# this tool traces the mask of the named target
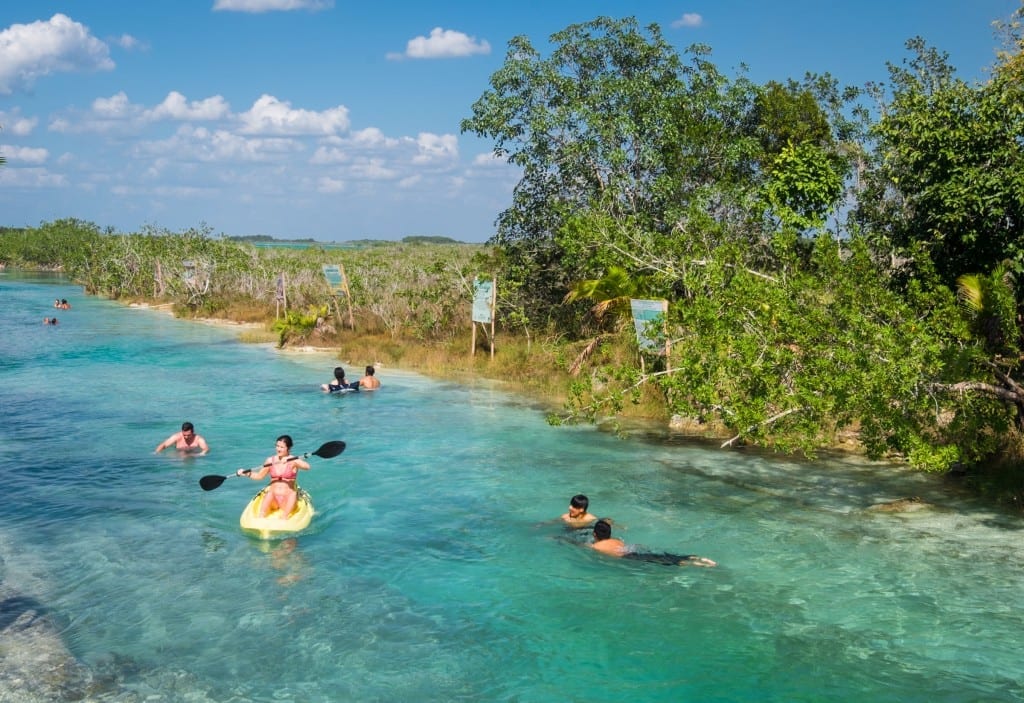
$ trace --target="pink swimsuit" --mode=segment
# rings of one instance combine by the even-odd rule
[[[272,481],[279,481],[290,482],[296,479],[298,469],[295,467],[293,459],[287,459],[281,463],[276,458],[271,460],[271,467],[269,473]]]

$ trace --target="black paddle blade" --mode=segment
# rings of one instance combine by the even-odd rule
[[[207,475],[200,478],[199,483],[203,490],[209,491],[217,488],[229,477],[217,475]]]
[[[331,458],[337,456],[345,450],[347,444],[343,441],[331,441],[324,444],[312,453],[314,455],[323,458]]]

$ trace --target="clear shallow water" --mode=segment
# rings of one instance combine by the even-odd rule
[[[626,440],[588,428],[551,428],[530,404],[484,386],[464,388],[382,368],[379,393],[331,397],[318,392],[336,362],[328,355],[288,353],[235,342],[235,332],[85,297],[74,285],[0,273],[0,410],[4,429],[0,455],[9,475],[0,520],[0,586],[44,607],[74,658],[111,679],[95,700],[294,701],[846,701],[1024,701],[1024,666],[1018,644],[1024,621],[1024,521],[954,495],[934,480],[889,467],[837,461],[805,463],[694,446]],[[310,459],[314,469],[301,477],[319,511],[310,531],[293,540],[265,543],[242,534],[237,518],[258,484],[233,478],[211,493],[199,489],[198,477],[259,464],[282,432],[292,434],[299,452],[339,438],[349,446],[337,459]],[[720,561],[717,569],[678,568],[610,559],[581,548],[553,522],[576,491],[590,495],[593,513],[615,517],[619,537],[655,551],[695,552]],[[213,447],[208,457],[184,459],[152,449],[188,418]],[[931,500],[938,508],[897,515],[864,510],[874,503],[913,495]],[[56,296],[73,301],[55,329],[41,326]],[[11,661],[0,640],[0,681]],[[0,606],[0,626],[15,617]]]

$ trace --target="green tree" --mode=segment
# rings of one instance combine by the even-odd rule
[[[566,225],[592,212],[615,221],[641,222],[645,229],[668,233],[693,197],[680,197],[686,189],[693,192],[734,168],[736,158],[716,160],[707,154],[742,153],[734,141],[735,132],[723,126],[727,115],[739,127],[746,111],[733,109],[722,89],[726,81],[703,57],[707,49],[695,49],[693,65],[685,67],[655,24],[642,31],[634,19],[614,20],[606,17],[568,27],[550,37],[555,50],[544,59],[525,36],[512,39],[504,66],[491,77],[491,86],[472,107],[473,115],[462,122],[462,130],[495,140],[494,151],[524,170],[510,208],[500,214],[494,242],[503,246],[507,267],[504,275],[523,296],[520,307],[537,323],[549,322],[573,281],[595,277],[611,263],[594,254],[590,242],[564,236]],[[571,326],[572,318],[558,321]],[[741,98],[753,97],[749,89]]]
[[[915,251],[930,256],[944,284],[953,289],[960,275],[980,271],[987,272],[1007,258],[1015,272],[1024,269],[1024,95],[1017,76],[1019,60],[1005,53],[987,83],[969,84],[955,77],[947,55],[927,46],[921,38],[906,43],[914,55],[900,66],[890,65],[892,97],[881,105],[881,117],[872,130],[877,145],[865,176],[865,188],[859,199],[855,217],[878,248],[897,258],[907,258]]]

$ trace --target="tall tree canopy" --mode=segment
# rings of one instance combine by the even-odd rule
[[[819,227],[839,200],[849,161],[842,150],[850,123],[835,119],[844,101],[831,79],[809,76],[803,85],[773,83],[761,89],[742,76],[730,81],[709,59],[710,49],[696,44],[685,52],[685,61],[663,38],[657,24],[641,29],[633,18],[618,20],[602,17],[553,34],[551,55],[544,59],[525,36],[512,39],[504,66],[491,77],[491,86],[474,105],[462,129],[494,140],[494,151],[524,169],[510,208],[499,216],[495,243],[503,245],[505,290],[518,291],[514,305],[536,323],[559,322],[562,330],[576,329],[579,309],[557,305],[578,281],[600,279],[613,265],[652,285],[647,295],[678,293],[679,281],[659,281],[652,257],[698,258],[721,244],[734,244],[752,260],[771,266],[774,234],[780,224],[798,231]]]
[[[500,215],[495,242],[504,246],[512,279],[531,283],[519,303],[535,322],[542,322],[575,281],[599,275],[602,262],[588,246],[565,247],[559,237],[568,223],[581,216],[599,212],[617,222],[631,222],[646,230],[668,232],[697,190],[715,181],[732,182],[751,167],[744,153],[750,146],[737,136],[752,94],[748,89],[727,93],[725,80],[703,57],[707,50],[694,48],[692,64],[685,66],[655,24],[642,31],[634,19],[616,20],[602,17],[588,23],[573,25],[550,37],[555,50],[544,59],[524,36],[512,39],[504,66],[490,78],[492,87],[473,106],[473,116],[463,121],[461,129],[495,140],[495,151],[524,170],[514,192],[512,206]]]
[[[929,47],[917,37],[906,44],[915,55],[900,66],[890,65],[892,97],[881,105],[881,116],[872,129],[877,145],[855,216],[880,250],[889,250],[897,259],[930,256],[944,283],[953,289],[960,275],[990,272],[998,263],[1009,259],[1016,274],[1024,270],[1024,93],[1019,77],[1020,56],[1005,54],[987,82],[973,85],[956,78],[946,54]]]

